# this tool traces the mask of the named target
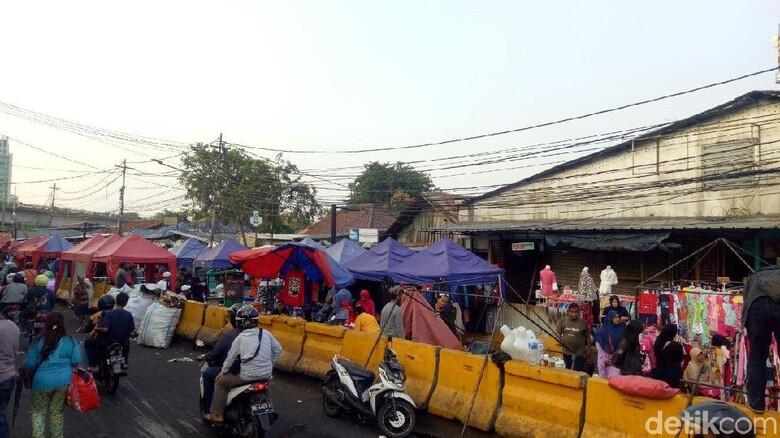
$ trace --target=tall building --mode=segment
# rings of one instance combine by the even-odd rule
[[[10,153],[9,140],[7,137],[0,137],[0,203],[6,203],[6,208],[10,209],[9,205],[11,201],[11,182],[12,160],[12,154]]]

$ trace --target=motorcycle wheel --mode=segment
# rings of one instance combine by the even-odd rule
[[[339,416],[341,412],[341,408],[335,401],[331,400],[327,393],[328,392],[323,391],[323,396],[322,401],[323,409],[326,415],[330,417],[335,417]],[[334,378],[330,378],[325,384],[325,388],[330,392],[335,393],[339,384],[339,382]]]
[[[416,413],[414,407],[405,400],[387,400],[380,408],[377,415],[378,426],[384,435],[391,438],[400,438],[405,437],[412,433],[414,429],[416,421]]]
[[[255,438],[264,438],[265,436],[265,432],[261,426],[259,419],[255,416],[252,421],[253,426],[255,430],[254,437]]]
[[[120,376],[116,375],[112,373],[108,382],[108,387],[107,389],[109,394],[115,394],[118,389],[119,384]]]

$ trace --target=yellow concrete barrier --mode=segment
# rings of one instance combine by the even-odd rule
[[[500,397],[500,371],[492,361],[488,358],[484,374],[480,382],[480,376],[485,357],[448,349],[441,349],[439,353],[439,364],[435,389],[428,405],[428,412],[449,419],[457,419],[463,423],[469,418],[468,425],[487,431],[492,430]],[[468,413],[475,391],[476,397],[470,417]]]
[[[258,321],[258,327],[271,332],[273,333],[272,327],[273,323],[273,320],[277,317],[273,315],[260,315],[260,317]]]
[[[110,290],[111,286],[105,283],[95,283],[94,286],[94,291],[93,298],[90,303],[90,307],[97,307],[98,300]]]
[[[204,317],[206,309],[206,305],[200,302],[188,300],[186,301],[177,326],[175,332],[175,334],[189,340],[195,340],[201,328],[204,324]]]
[[[225,331],[225,325],[229,323],[228,308],[214,305],[208,305],[205,310],[205,315],[203,325],[197,332],[197,339],[201,340],[208,345],[214,345]]]
[[[520,361],[510,361],[505,364],[504,371],[505,378],[502,393],[502,403],[495,425],[496,432],[500,435],[510,437],[518,436],[539,438],[551,436],[575,438],[579,435],[584,404],[584,390],[587,374],[560,369],[536,366]]]
[[[407,375],[406,388],[405,392],[412,398],[419,409],[426,409],[436,384],[440,347],[431,345],[394,338],[392,341],[392,347],[395,351],[398,357],[399,361],[404,367]]]
[[[56,293],[56,298],[63,301],[70,302],[71,288],[72,284],[72,280],[70,278],[62,280],[59,284]]]
[[[318,323],[307,323],[305,326],[306,336],[301,357],[294,367],[295,372],[300,372],[313,377],[324,378],[326,374],[331,368],[331,361],[333,356],[341,352],[345,328],[341,326],[335,326]]]
[[[271,322],[272,326],[271,331],[275,338],[279,341],[283,348],[283,353],[274,365],[277,368],[289,372],[293,371],[294,366],[301,356],[306,335],[304,330],[305,322],[302,318],[294,318],[286,316],[275,316]]]
[[[342,349],[340,354],[358,365],[369,369],[376,374],[379,363],[383,360],[387,343],[387,338],[383,336],[378,340],[380,334],[371,334],[355,331],[357,330],[347,330],[344,335]],[[369,362],[368,357],[373,348],[373,353]]]

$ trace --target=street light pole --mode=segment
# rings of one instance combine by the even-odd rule
[[[331,204],[331,245],[335,245],[336,241],[337,229],[337,221],[336,217],[337,211],[337,204]]]

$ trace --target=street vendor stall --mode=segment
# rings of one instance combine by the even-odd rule
[[[32,262],[32,252],[37,249],[49,239],[49,236],[35,236],[27,239],[15,246],[11,250],[14,256],[17,266],[23,269],[25,262]]]
[[[88,278],[88,268],[94,253],[104,246],[109,245],[123,238],[116,234],[97,234],[78,244],[62,252],[58,269],[56,273],[58,286],[57,291],[57,298],[67,300],[69,299],[73,279],[77,276]]]
[[[325,250],[333,259],[342,264],[345,264],[366,252],[358,243],[350,239],[343,239]]]
[[[415,252],[389,237],[357,257],[345,263],[344,266],[354,275],[356,279],[379,282],[390,276],[390,270],[400,264],[408,258],[415,254]]]
[[[113,279],[121,262],[126,262],[144,266],[144,271],[147,282],[153,282],[154,266],[160,264],[166,265],[169,272],[176,272],[176,257],[168,251],[138,235],[132,235],[109,244],[101,246],[93,255],[88,272],[88,276],[94,275],[99,264],[103,265],[105,273],[109,279]],[[176,276],[172,276],[170,282],[170,289],[175,290]]]
[[[321,297],[312,297],[311,288],[313,284],[337,288],[347,287],[355,281],[352,274],[332,258],[320,247],[299,242],[290,242],[277,247],[260,248],[236,252],[230,257],[231,263],[240,264],[243,272],[250,276],[265,279],[271,279],[280,278],[284,280],[284,287],[280,298],[290,307],[297,308],[309,305]]]

